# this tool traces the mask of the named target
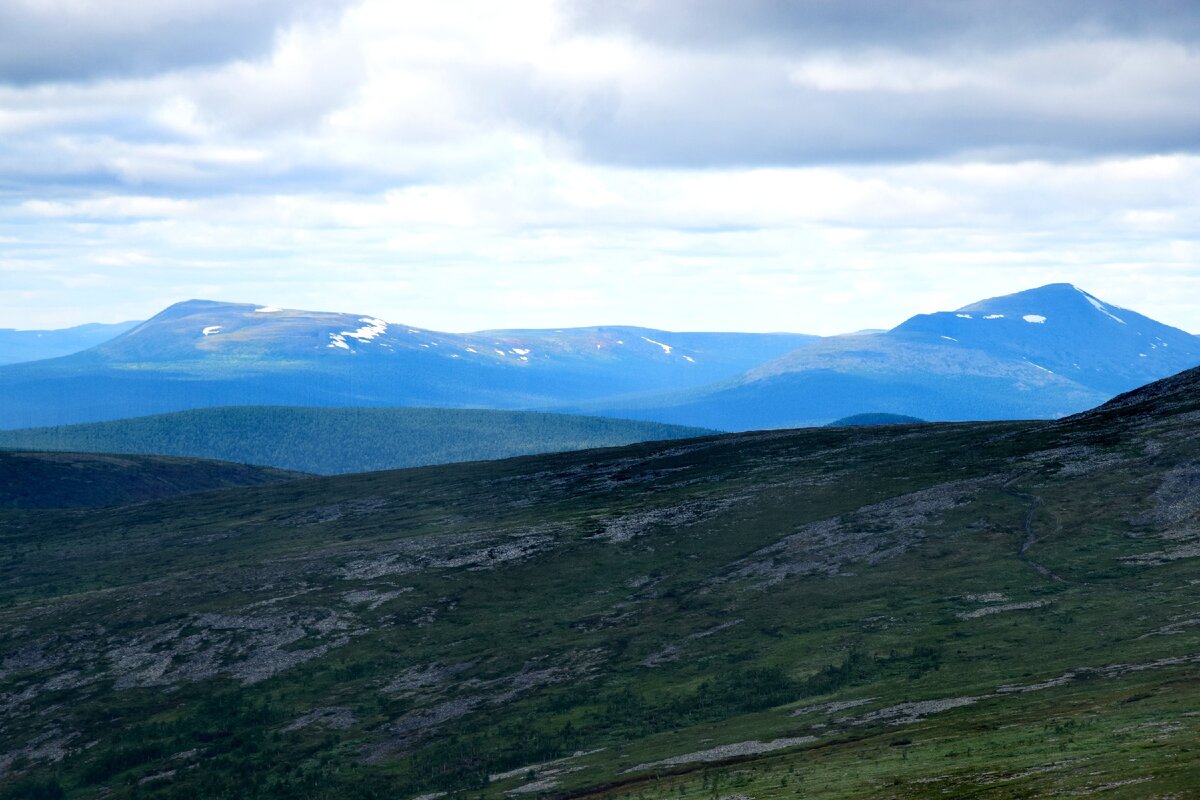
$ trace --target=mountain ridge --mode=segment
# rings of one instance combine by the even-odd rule
[[[670,332],[626,326],[498,330],[456,335],[395,324],[370,316],[201,300],[179,302],[138,326],[89,350],[55,359],[0,367],[0,428],[20,428],[107,420],[205,407],[238,405],[371,406],[518,409],[613,417],[725,430],[812,426],[860,413],[892,413],[934,420],[1055,418],[1077,413],[1134,387],[1200,363],[1200,338],[1113,305],[1067,283],[1051,285],[973,303],[954,311],[915,315],[889,331],[820,338],[801,334]]]
[[[221,405],[425,406],[536,409],[599,396],[635,395],[683,385],[702,385],[817,339],[803,334],[676,333],[629,327],[610,327],[452,334],[392,324],[375,317],[194,300],[174,305],[118,337],[83,352],[46,361],[0,367],[0,427],[9,428],[92,421]]]

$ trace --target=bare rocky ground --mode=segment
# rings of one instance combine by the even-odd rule
[[[837,575],[852,563],[872,564],[903,554],[923,538],[927,529],[940,524],[940,516],[948,511],[971,502],[985,489],[1000,486],[1004,480],[997,477],[947,483],[864,507],[855,512],[806,525],[800,530],[736,563],[730,577],[737,579],[755,578],[762,589],[793,577],[816,574]]]
[[[1130,563],[1141,565],[1159,565],[1172,561],[1200,556],[1200,463],[1188,463],[1176,467],[1168,471],[1150,499],[1149,508],[1142,514],[1131,517],[1130,522],[1135,525],[1153,527],[1157,532],[1155,537],[1166,545],[1161,549],[1127,557]]]
[[[802,737],[788,737],[767,741],[748,741],[718,746],[704,750],[671,757],[657,761],[640,764],[630,768],[625,772],[636,772],[661,767],[706,762],[717,762],[745,756],[762,754],[810,743],[817,740],[813,735]]]

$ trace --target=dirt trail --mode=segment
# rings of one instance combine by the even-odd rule
[[[1068,583],[1065,579],[1045,566],[1035,561],[1028,556],[1028,551],[1037,541],[1034,522],[1037,512],[1042,504],[1042,500],[1039,496],[1009,488],[1025,475],[1018,475],[1005,483],[1002,489],[1008,495],[1027,503],[1027,509],[1023,519],[1023,528],[1025,537],[1018,551],[1018,557],[1040,574],[1059,583]]]

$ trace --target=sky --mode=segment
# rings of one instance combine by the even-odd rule
[[[908,317],[1052,282],[1069,281],[1110,302],[1196,332],[1200,297],[1200,3],[1183,0],[953,0],[609,0],[416,3],[382,0],[0,0],[0,327],[41,328],[145,318],[176,301],[200,298],[359,313],[442,331],[628,323],[674,330],[783,330],[824,334],[893,326]]]

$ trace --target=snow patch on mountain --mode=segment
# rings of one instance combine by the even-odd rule
[[[1127,324],[1124,320],[1111,313],[1105,305],[1092,296],[1082,290],[1078,290],[1089,303],[1100,312],[1121,324]]]
[[[367,343],[385,333],[388,328],[388,323],[383,320],[376,318],[362,317],[358,321],[365,324],[354,331],[344,331],[329,334],[331,341],[327,347],[334,347],[348,350],[352,349],[346,341],[349,337],[363,343]]]
[[[223,327],[218,325],[216,326],[207,326],[202,329],[202,335],[206,337],[220,332]]]
[[[1047,320],[1045,316],[1034,314],[1027,314],[1023,316],[1023,320],[1028,323],[1039,324],[1044,324]]]
[[[990,315],[986,315],[982,318],[988,320],[1000,319],[1004,318],[1005,314],[991,314]]]
[[[670,355],[674,347],[651,339],[643,336],[642,339],[647,342],[658,346],[662,348],[665,354]]]
[[[282,309],[272,306],[263,306],[255,309],[255,313],[276,313],[281,311]]]
[[[365,342],[369,341],[381,335],[387,331],[388,325],[385,321],[377,318],[369,318],[363,317],[359,321],[367,324],[352,332],[346,332],[343,335]]]

